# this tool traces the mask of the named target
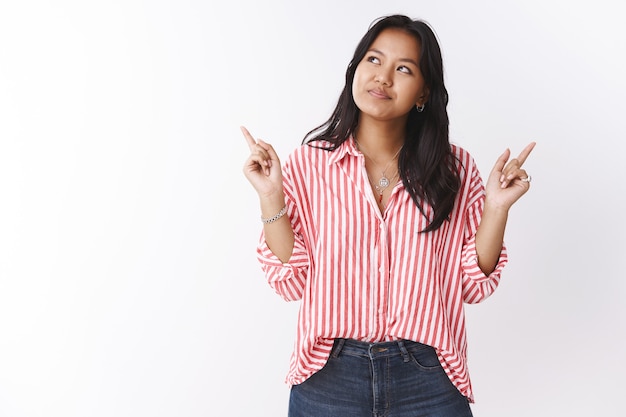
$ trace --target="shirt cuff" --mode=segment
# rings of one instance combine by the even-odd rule
[[[503,269],[508,262],[508,258],[506,248],[503,244],[498,261],[493,271],[487,275],[480,268],[478,262],[478,255],[476,249],[475,235],[464,247],[462,257],[462,264],[464,272],[467,278],[478,283],[480,283],[499,278]]]

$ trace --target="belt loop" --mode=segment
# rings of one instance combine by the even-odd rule
[[[335,345],[331,353],[332,358],[337,358],[342,349],[345,342],[345,339],[341,338],[339,339],[335,339]]]
[[[405,363],[408,363],[410,360],[409,354],[402,340],[398,340],[398,346],[402,355],[403,359]]]

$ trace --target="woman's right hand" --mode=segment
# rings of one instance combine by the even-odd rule
[[[250,155],[246,161],[243,170],[246,177],[255,189],[261,198],[265,198],[275,196],[280,196],[281,200],[284,199],[283,194],[283,182],[280,161],[275,151],[271,145],[259,139],[257,141],[245,127],[241,126],[241,130],[248,144],[250,151]]]

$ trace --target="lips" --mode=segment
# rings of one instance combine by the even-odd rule
[[[374,97],[380,99],[390,99],[390,98],[384,91],[384,90],[376,88],[377,89],[368,90],[368,93]]]

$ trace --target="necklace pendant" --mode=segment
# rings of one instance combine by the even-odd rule
[[[380,179],[379,182],[379,186],[383,189],[389,186],[389,179],[387,178],[383,175]]]

